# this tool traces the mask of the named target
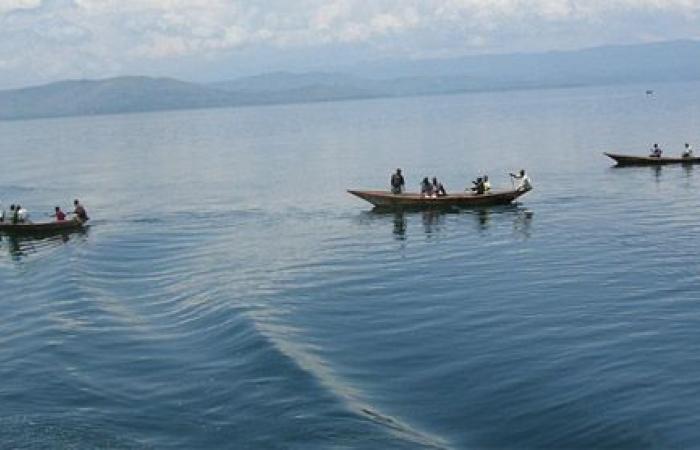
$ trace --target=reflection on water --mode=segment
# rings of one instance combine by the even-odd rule
[[[449,233],[459,230],[467,217],[473,217],[476,231],[483,232],[489,229],[494,224],[503,224],[503,219],[507,218],[512,221],[512,228],[515,234],[528,239],[531,234],[531,224],[534,213],[518,205],[508,205],[461,210],[455,209],[442,210],[438,209],[434,210],[415,211],[409,210],[390,210],[378,208],[362,213],[361,222],[391,222],[392,228],[392,233],[397,240],[407,240],[412,224],[421,223],[423,234],[428,238],[445,233]],[[456,218],[448,224],[447,218]]]
[[[421,212],[423,226],[425,234],[428,235],[439,233],[441,229],[444,222],[445,213],[439,210],[427,210]]]
[[[396,237],[401,240],[405,239],[407,225],[407,221],[404,212],[400,211],[396,211],[394,214],[394,227],[393,232]]]
[[[655,184],[660,185],[663,181],[665,171],[668,178],[669,174],[678,174],[679,167],[682,172],[682,176],[686,181],[690,182],[694,169],[694,164],[671,164],[669,165],[653,165],[623,166],[615,165],[610,167],[611,170],[616,172],[619,171],[626,173],[632,172],[635,173],[651,174]],[[675,177],[678,175],[670,175],[671,176]]]
[[[490,210],[486,208],[482,208],[477,211],[478,227],[480,231],[483,231],[487,229],[489,224],[490,216]]]
[[[17,236],[18,235],[4,235],[0,234],[0,248],[6,248],[12,260],[19,261],[31,255],[40,253],[43,251],[57,247],[66,243],[73,239],[83,239],[87,236],[88,228],[71,232],[65,232],[57,234]]]
[[[693,172],[694,166],[693,164],[683,164],[682,166],[685,178],[686,177],[687,178],[691,177]]]
[[[531,228],[533,216],[534,212],[524,209],[519,211],[518,211],[513,222],[513,230],[515,234],[521,236],[526,239],[531,237]]]

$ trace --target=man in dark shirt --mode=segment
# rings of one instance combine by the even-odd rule
[[[405,185],[405,181],[400,168],[397,169],[395,174],[392,175],[390,183],[391,185],[391,189],[392,193],[396,194],[400,194],[403,192]]]
[[[80,203],[78,199],[77,199],[75,200],[74,201],[74,208],[75,206],[74,213],[76,217],[76,218],[82,222],[85,222],[89,220],[89,218],[84,207]]]

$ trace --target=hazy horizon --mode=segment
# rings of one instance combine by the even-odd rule
[[[481,55],[535,53],[573,50],[612,45],[629,45],[680,40],[697,40],[700,36],[700,1],[694,0],[614,0],[609,2],[556,0],[484,0],[374,0],[307,0],[293,4],[279,0],[261,2],[249,0],[5,0],[0,7],[0,89],[11,89],[67,79],[96,79],[130,75],[169,77],[196,82],[212,82],[277,71],[304,72],[312,71],[341,72],[354,65],[386,60],[417,60]]]

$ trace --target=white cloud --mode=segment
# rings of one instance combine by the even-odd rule
[[[31,9],[40,6],[42,0],[2,0],[0,3],[0,14],[5,14],[9,12],[26,9]]]
[[[0,61],[30,71],[46,66],[51,76],[90,76],[138,70],[181,58],[214,60],[257,48],[278,49],[280,55],[296,50],[349,45],[364,48],[367,55],[424,56],[489,51],[518,51],[595,45],[611,43],[698,37],[700,0],[294,0],[0,0]]]

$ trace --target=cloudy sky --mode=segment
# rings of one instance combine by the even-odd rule
[[[0,0],[0,88],[8,88],[67,78],[91,78],[130,74],[165,75],[200,81],[225,79],[272,70],[330,70],[363,61],[387,58],[426,58],[475,54],[570,49],[609,44],[622,44],[700,38],[700,0]]]

